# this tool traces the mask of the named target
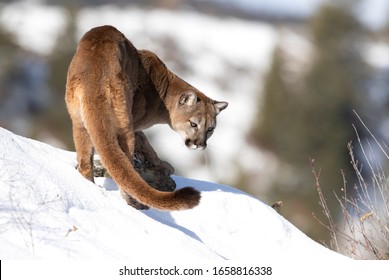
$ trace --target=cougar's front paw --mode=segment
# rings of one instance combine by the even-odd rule
[[[169,163],[165,161],[161,161],[159,165],[158,167],[157,165],[157,169],[159,169],[165,176],[169,176],[175,173],[173,172],[175,171],[173,166]]]

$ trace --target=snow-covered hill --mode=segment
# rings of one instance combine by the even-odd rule
[[[146,259],[215,260],[234,259],[253,259],[274,257],[332,259],[343,257],[329,250],[310,239],[271,208],[249,195],[231,187],[179,177],[174,177],[179,187],[190,185],[202,191],[201,205],[192,210],[173,212],[163,212],[155,210],[138,211],[128,206],[120,196],[117,185],[111,179],[97,178],[97,186],[86,180],[76,171],[75,153],[54,148],[46,144],[22,137],[0,128],[0,259],[7,259]]]

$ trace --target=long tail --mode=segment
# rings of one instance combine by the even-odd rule
[[[150,207],[165,210],[180,210],[193,208],[198,205],[201,197],[200,192],[191,187],[187,187],[171,192],[162,192],[155,189],[148,185],[135,170],[132,164],[120,147],[117,138],[111,118],[111,113],[106,101],[98,104],[93,103],[93,108],[86,108],[88,103],[84,103],[82,110],[83,117],[86,128],[90,136],[93,145],[99,154],[104,165],[114,180],[120,187],[120,188],[140,202]]]

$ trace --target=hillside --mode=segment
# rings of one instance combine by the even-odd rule
[[[253,259],[275,257],[301,258],[314,257],[321,260],[331,258],[342,257],[313,241],[268,206],[249,195],[231,187],[179,177],[174,177],[179,187],[190,185],[202,191],[202,202],[196,209],[178,212],[163,212],[155,210],[138,211],[128,206],[120,196],[117,186],[111,179],[97,178],[97,186],[86,180],[76,171],[75,153],[54,148],[46,144],[22,137],[0,128],[0,259],[48,259],[52,260],[65,259],[167,259],[194,260]]]

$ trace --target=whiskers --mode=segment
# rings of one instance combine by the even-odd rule
[[[208,167],[212,169],[215,163],[214,156],[214,152],[213,150],[214,146],[210,145],[208,145],[207,148],[201,151],[201,163]]]
[[[181,149],[180,156],[181,159],[176,161],[185,161],[183,162],[189,169],[193,169],[196,165],[197,166],[204,170],[205,168],[209,176],[217,171],[216,165],[217,167],[217,150],[219,149],[217,146],[208,144],[205,149],[191,149],[182,142],[179,145]],[[188,161],[189,159],[191,162],[188,166]]]

